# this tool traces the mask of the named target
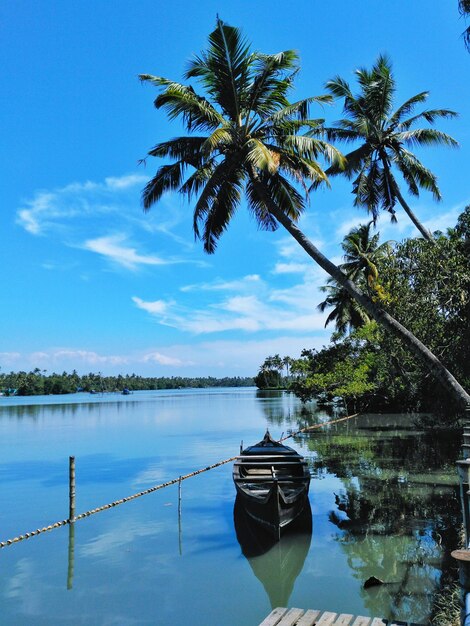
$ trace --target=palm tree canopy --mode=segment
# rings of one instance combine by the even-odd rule
[[[367,224],[362,224],[350,231],[344,238],[342,243],[344,263],[339,266],[342,271],[375,301],[383,299],[385,292],[379,281],[378,262],[391,251],[389,242],[379,244],[380,233],[371,234],[372,221]],[[330,323],[335,323],[336,331],[340,336],[344,336],[348,331],[362,326],[372,320],[367,313],[347,291],[331,277],[321,289],[329,295],[317,307],[322,313],[328,308],[332,308],[325,322],[325,327]]]
[[[327,178],[317,159],[322,157],[340,169],[344,160],[339,151],[322,139],[300,134],[308,129],[318,128],[324,120],[308,118],[309,105],[314,102],[329,103],[332,99],[330,95],[308,98],[292,103],[287,99],[298,68],[298,55],[291,50],[269,55],[253,52],[239,30],[218,20],[215,29],[210,35],[208,48],[190,61],[185,79],[195,79],[204,90],[201,96],[191,86],[147,74],[140,75],[141,80],[155,85],[161,92],[154,101],[156,108],[165,110],[170,119],[180,118],[189,134],[159,143],[149,151],[149,155],[172,161],[161,166],[142,192],[143,206],[146,211],[168,191],[176,190],[195,202],[193,220],[195,236],[202,239],[206,253],[214,252],[219,238],[227,227],[245,192],[248,207],[262,229],[276,230],[277,222],[269,210],[268,195],[292,221],[297,221],[306,204],[306,195],[298,191],[299,184],[307,192],[306,181],[327,182]],[[259,182],[266,193],[261,195]]]
[[[366,312],[349,294],[343,287],[337,285],[333,279],[329,279],[326,285],[320,288],[329,295],[317,307],[321,312],[325,312],[328,308],[332,308],[325,322],[325,327],[331,323],[335,323],[335,329],[338,336],[345,336],[349,331],[369,323],[371,319]]]
[[[415,114],[414,109],[427,100],[429,92],[417,93],[394,110],[394,99],[396,88],[390,60],[382,54],[370,70],[363,68],[356,70],[356,76],[360,91],[355,95],[346,81],[338,76],[327,82],[326,87],[333,96],[344,100],[344,118],[338,121],[335,128],[327,129],[327,137],[347,142],[359,142],[359,146],[346,154],[347,163],[346,174],[350,177],[355,176],[353,190],[356,205],[366,206],[375,221],[381,208],[389,212],[394,220],[396,201],[403,201],[393,172],[394,168],[400,172],[411,194],[418,197],[420,188],[430,191],[437,201],[441,198],[436,177],[412,152],[413,148],[432,145],[458,146],[457,142],[450,135],[433,128],[416,128],[416,124],[424,121],[431,125],[438,119],[456,117],[456,113],[447,109],[428,109]],[[340,173],[334,164],[327,171],[328,176]]]

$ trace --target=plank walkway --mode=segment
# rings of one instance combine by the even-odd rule
[[[359,616],[356,617],[351,614],[338,614],[333,612],[314,610],[310,609],[306,610],[295,608],[282,608],[280,607],[275,609],[263,620],[259,626],[418,626],[420,625],[399,621],[389,621],[382,618],[375,618]]]

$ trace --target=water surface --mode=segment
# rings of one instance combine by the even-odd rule
[[[290,439],[290,444],[307,457],[311,468],[310,513],[297,534],[287,535],[280,544],[268,545],[234,513],[235,496],[230,463],[182,482],[181,519],[178,515],[178,486],[173,486],[77,522],[72,534],[67,526],[0,550],[1,625],[131,625],[256,626],[276,604],[386,617],[426,623],[438,587],[455,574],[449,552],[457,545],[460,517],[455,466],[460,442],[453,433],[428,434],[416,428],[412,416],[376,416],[368,415]],[[261,439],[267,426],[275,437],[330,418],[313,405],[305,408],[289,393],[260,393],[252,388],[139,392],[129,396],[80,394],[62,397],[28,398],[0,398],[0,542],[66,518],[68,513],[68,456],[76,456],[78,514],[238,454],[241,439],[247,446]],[[365,591],[363,584],[372,575],[388,584]]]

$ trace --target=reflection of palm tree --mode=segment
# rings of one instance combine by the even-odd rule
[[[355,71],[361,91],[357,96],[353,94],[348,83],[339,76],[327,82],[327,87],[335,97],[344,99],[344,112],[347,116],[338,122],[338,128],[329,129],[328,135],[348,142],[359,141],[361,145],[347,155],[347,176],[357,175],[354,184],[355,204],[368,208],[375,222],[380,208],[390,212],[394,220],[397,200],[425,239],[432,240],[432,234],[421,223],[403,197],[392,170],[396,168],[401,174],[411,194],[418,197],[420,188],[431,191],[436,200],[440,200],[441,196],[435,175],[423,165],[420,161],[408,148],[438,144],[456,146],[457,142],[447,134],[434,129],[411,128],[418,122],[424,120],[432,125],[436,119],[452,117],[457,114],[447,109],[426,110],[414,115],[410,115],[418,104],[423,103],[428,98],[429,92],[422,92],[413,96],[395,110],[393,101],[396,85],[392,74],[390,61],[384,56],[380,56],[370,72],[363,68]],[[327,173],[333,174],[341,172],[333,166]]]
[[[198,79],[205,89],[207,97],[198,96],[193,88],[164,78],[145,74],[140,77],[163,91],[155,100],[155,107],[167,109],[170,119],[181,117],[189,133],[203,131],[201,135],[190,135],[159,143],[148,153],[153,156],[172,159],[172,163],[161,166],[143,190],[143,205],[146,210],[159,201],[165,192],[178,190],[191,200],[196,196],[193,220],[194,233],[203,241],[205,252],[213,253],[222,234],[228,227],[239,205],[244,190],[249,208],[262,230],[274,231],[280,223],[315,262],[339,283],[367,310],[368,314],[402,340],[414,354],[425,362],[432,373],[454,396],[457,402],[465,406],[470,402],[470,397],[450,373],[427,347],[386,312],[379,308],[349,280],[341,270],[322,254],[295,224],[306,206],[305,196],[293,185],[325,180],[326,176],[316,158],[323,156],[338,168],[343,161],[340,153],[327,142],[299,134],[304,128],[314,129],[320,126],[319,121],[308,119],[308,106],[313,101],[328,101],[327,97],[310,98],[292,104],[287,99],[297,67],[297,56],[292,50],[272,55],[252,53],[238,30],[218,20],[216,28],[209,37],[209,48],[193,60],[185,77]],[[188,168],[195,171],[186,177]]]

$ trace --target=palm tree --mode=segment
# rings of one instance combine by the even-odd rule
[[[470,397],[450,373],[420,341],[361,292],[340,269],[325,257],[300,230],[296,223],[305,207],[306,200],[296,187],[296,183],[306,188],[306,182],[323,181],[327,178],[316,158],[322,156],[339,168],[343,158],[336,149],[321,139],[300,135],[305,128],[316,129],[321,121],[307,118],[309,105],[314,101],[327,102],[329,97],[310,98],[292,104],[287,99],[297,68],[297,56],[292,50],[270,55],[252,52],[238,29],[227,25],[218,19],[215,30],[210,34],[208,49],[192,60],[186,73],[186,79],[196,78],[202,85],[207,96],[199,96],[193,88],[164,78],[145,74],[140,76],[141,80],[151,83],[162,91],[154,101],[155,107],[166,109],[171,120],[180,117],[190,134],[157,144],[148,153],[153,156],[170,158],[172,162],[161,166],[143,190],[143,207],[148,211],[167,191],[177,190],[190,199],[196,196],[193,221],[195,235],[202,240],[206,252],[214,253],[219,237],[229,225],[245,191],[248,207],[261,228],[273,231],[281,224],[315,261],[362,305],[372,317],[402,338],[414,353],[424,359],[433,373],[454,395],[461,404],[470,404]]]
[[[377,262],[391,250],[388,242],[379,245],[379,234],[371,235],[372,221],[352,229],[345,237],[342,244],[345,262],[339,266],[343,272],[374,300],[383,301],[387,295],[378,279],[379,278]],[[346,335],[348,331],[362,326],[372,320],[367,313],[347,291],[330,278],[325,286],[320,289],[329,295],[317,306],[322,313],[328,308],[333,307],[325,322],[325,327],[330,323],[335,322],[336,332],[341,336]]]
[[[328,293],[327,297],[317,306],[321,312],[325,312],[328,308],[332,308],[325,322],[325,327],[334,322],[337,335],[343,337],[350,331],[356,328],[363,326],[372,320],[367,313],[349,293],[343,288],[336,285],[334,280],[330,278],[325,286],[321,287],[321,290]]]
[[[459,10],[462,15],[466,17],[470,15],[470,0],[459,0]],[[466,47],[470,52],[470,26],[464,31],[463,35]]]
[[[338,76],[326,83],[327,89],[337,98],[344,99],[344,112],[346,117],[337,122],[337,127],[328,129],[326,136],[348,142],[360,142],[359,147],[346,154],[347,166],[345,172],[348,177],[357,176],[353,182],[354,205],[366,207],[375,221],[381,208],[389,212],[395,221],[395,206],[398,201],[423,237],[428,240],[433,240],[432,234],[421,223],[404,198],[393,172],[395,168],[402,176],[411,195],[418,196],[420,187],[429,191],[438,202],[441,198],[436,177],[408,148],[432,145],[458,146],[457,142],[447,134],[432,128],[415,128],[415,124],[424,120],[430,124],[441,118],[450,118],[456,116],[455,112],[445,109],[425,110],[417,114],[412,114],[416,106],[426,101],[429,92],[418,93],[394,110],[394,96],[396,87],[389,59],[380,55],[372,70],[360,69],[356,71],[360,92],[357,96],[353,94],[348,83]],[[342,171],[334,165],[326,171],[329,176]]]
[[[380,284],[378,278],[378,271],[377,264],[384,256],[390,252],[390,246],[389,241],[379,245],[379,232],[372,236],[370,232],[373,222],[372,221],[367,224],[363,224],[353,229],[346,235],[342,244],[345,262],[340,267],[347,276],[352,280],[356,282],[360,274],[365,279],[360,287],[364,286],[370,297],[377,299],[383,299],[385,295],[383,288]]]

